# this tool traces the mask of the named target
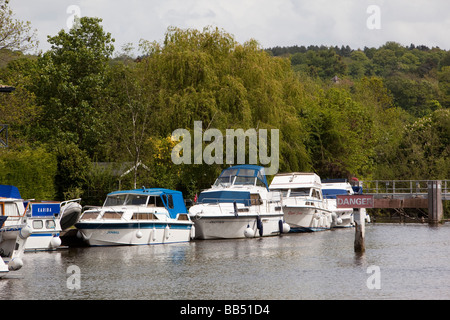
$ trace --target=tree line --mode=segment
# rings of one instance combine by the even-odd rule
[[[450,52],[438,48],[406,47],[390,42],[376,49],[358,50],[323,47],[296,50],[264,49],[255,39],[239,44],[232,35],[221,29],[210,27],[200,30],[169,27],[161,41],[142,41],[137,45],[141,56],[133,58],[131,45],[124,46],[119,52],[115,49],[113,36],[104,30],[99,18],[81,17],[78,27],[47,37],[52,49],[38,55],[27,55],[9,48],[1,50],[0,82],[17,88],[12,93],[0,95],[0,123],[9,125],[9,147],[0,149],[0,183],[18,185],[24,198],[44,198],[61,199],[81,196],[87,204],[100,204],[106,192],[135,187],[162,187],[182,190],[186,198],[191,198],[202,189],[210,186],[225,165],[210,165],[204,164],[176,165],[171,162],[171,152],[176,142],[171,139],[172,132],[179,128],[194,130],[193,121],[202,121],[205,127],[221,130],[243,128],[280,129],[280,172],[314,171],[324,178],[395,179],[448,179],[450,171],[448,157],[450,150]]]

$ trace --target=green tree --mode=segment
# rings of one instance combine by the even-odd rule
[[[38,59],[36,72],[31,89],[36,96],[37,103],[42,106],[43,112],[39,122],[42,138],[47,141],[61,141],[72,142],[78,145],[92,156],[98,153],[101,148],[105,132],[104,127],[102,109],[106,87],[108,83],[106,73],[109,59],[114,49],[112,44],[114,41],[109,33],[105,33],[100,23],[103,20],[96,18],[82,17],[78,27],[70,29],[68,33],[62,29],[56,36],[47,38],[52,48]]]
[[[15,90],[8,94],[0,94],[0,123],[5,124],[9,124],[8,137],[10,147],[18,147],[27,145],[35,141],[33,135],[38,117],[41,111],[40,107],[36,105],[34,94],[26,89],[31,82],[30,75],[34,65],[34,61],[29,58],[20,58],[9,62],[8,66],[0,70],[0,78],[10,85],[14,86]]]
[[[141,103],[151,109],[148,128],[155,141],[162,141],[176,129],[181,128],[192,130],[194,121],[202,121],[203,129],[214,128],[221,130],[224,137],[226,129],[280,129],[281,170],[305,170],[310,168],[310,160],[304,145],[305,130],[301,121],[296,115],[302,107],[301,98],[303,93],[302,84],[291,68],[289,59],[270,57],[254,39],[239,45],[231,35],[216,28],[209,27],[202,30],[169,28],[162,43],[144,42],[140,45],[145,48],[146,57],[138,64],[143,101]],[[195,179],[195,186],[186,179],[182,181],[181,175],[170,174],[171,181],[176,178],[182,184],[172,183],[192,193],[197,188],[209,186],[216,177],[216,169],[207,170],[202,166],[192,166],[183,171],[190,177],[207,174],[204,179]],[[177,167],[166,166],[169,171]],[[208,185],[204,186],[204,181],[209,181]]]
[[[81,197],[84,188],[87,182],[87,177],[91,169],[91,162],[86,152],[78,148],[78,146],[73,143],[60,143],[53,148],[52,153],[55,154],[57,163],[57,170],[55,176],[56,195],[59,200],[68,200],[67,198]]]
[[[57,163],[55,155],[43,147],[32,148],[28,147],[23,147],[19,149],[4,149],[0,150],[0,183],[12,185],[18,187],[22,197],[26,199],[53,200],[56,193],[54,183],[54,179],[57,169]]]

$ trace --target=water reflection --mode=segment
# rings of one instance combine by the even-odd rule
[[[289,234],[279,237],[233,240],[203,240],[180,244],[146,246],[73,248],[51,252],[27,253],[24,257],[24,267],[17,273],[12,273],[0,282],[0,299],[7,299],[326,299],[450,299],[450,267],[448,260],[450,249],[450,225],[443,225],[436,229],[423,225],[408,225],[378,224],[366,226],[366,251],[362,255],[354,252],[354,229],[344,229],[308,234]],[[367,267],[372,265],[379,266],[381,275],[381,290],[372,290],[367,287]],[[68,277],[67,268],[76,264],[81,270],[81,288],[77,290],[68,290],[66,283]]]

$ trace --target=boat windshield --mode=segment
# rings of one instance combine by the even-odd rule
[[[255,185],[259,186],[266,187],[264,178],[261,172],[254,169],[240,168],[231,168],[223,171],[219,177],[214,184],[215,186],[228,185]]]
[[[275,192],[279,192],[280,194],[283,198],[286,198],[288,193],[288,189],[272,189],[269,191]]]
[[[298,197],[309,196],[310,194],[310,188],[294,188],[296,189],[291,189],[290,193],[290,197]]]
[[[148,196],[144,195],[132,194],[115,194],[117,195],[113,195],[107,196],[104,206],[113,206],[132,205],[146,205]]]
[[[214,185],[216,186],[223,185],[231,185],[233,182],[234,178],[236,175],[238,170],[236,169],[227,169],[229,170],[224,170],[217,180],[216,181]]]

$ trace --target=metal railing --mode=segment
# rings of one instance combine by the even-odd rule
[[[428,186],[429,182],[437,180],[369,180],[367,181],[361,181],[360,183],[363,188],[363,193],[368,194],[409,194],[413,195],[426,194],[428,193]],[[441,180],[441,189],[442,194],[450,194],[450,180]]]

